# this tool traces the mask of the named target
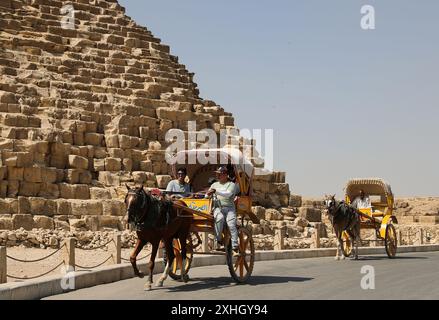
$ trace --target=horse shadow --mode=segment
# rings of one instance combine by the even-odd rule
[[[182,292],[200,290],[216,290],[239,285],[240,286],[255,286],[269,284],[283,284],[291,282],[302,282],[314,280],[314,278],[300,277],[276,276],[251,276],[249,280],[244,284],[238,284],[230,277],[202,278],[191,278],[189,282],[180,286],[176,286],[167,288],[169,292]]]

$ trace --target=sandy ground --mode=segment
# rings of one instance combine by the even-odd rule
[[[15,277],[26,278],[31,278],[46,272],[56,267],[62,260],[63,254],[63,249],[50,257],[42,261],[26,263],[15,261],[7,257],[7,274]],[[107,259],[111,254],[111,252],[105,249],[100,249],[89,251],[79,249],[75,249],[75,254],[76,264],[80,266],[87,267],[93,266],[99,264]],[[7,255],[16,258],[23,260],[33,260],[45,257],[57,250],[51,249],[44,249],[17,247],[7,248]],[[61,275],[63,271],[64,265],[61,265],[47,275]],[[122,249],[122,258],[128,259],[132,249]],[[145,257],[149,253],[149,247],[145,247],[138,257],[139,258]],[[25,280],[19,280],[8,277],[8,282],[21,282]],[[114,261],[111,259],[103,265],[109,265],[114,264]],[[77,268],[77,270],[84,270],[81,268]],[[141,262],[146,262],[145,258]],[[122,261],[122,263],[126,263],[128,261]]]

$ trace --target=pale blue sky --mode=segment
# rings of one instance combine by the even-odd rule
[[[308,196],[320,196],[325,193],[341,193],[346,180],[352,177],[380,176],[391,182],[396,196],[425,195],[439,195],[439,18],[439,0],[387,0],[383,1],[363,0],[306,1],[282,0],[265,1],[243,0],[208,1],[204,0],[166,0],[154,1],[120,0],[129,15],[171,47],[171,53],[178,56],[191,72],[195,72],[197,82],[203,98],[212,100],[234,114],[238,126],[242,128],[273,128],[275,132],[275,169],[286,171],[292,192]],[[376,30],[366,32],[360,28],[361,6],[367,4],[374,5],[376,12]]]

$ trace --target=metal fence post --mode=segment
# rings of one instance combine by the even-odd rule
[[[69,270],[74,271],[76,263],[75,262],[75,239],[73,238],[66,238],[64,244],[65,242],[64,251],[64,262],[67,270]]]
[[[0,284],[6,283],[7,281],[7,256],[6,247],[0,247]]]
[[[114,244],[113,251],[113,259],[115,264],[121,264],[121,235],[118,233],[116,233],[114,237],[114,241],[113,246]]]

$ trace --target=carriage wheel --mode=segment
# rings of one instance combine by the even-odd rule
[[[386,228],[385,241],[385,246],[386,252],[389,258],[395,258],[397,250],[397,239],[395,227],[394,228],[393,224],[389,224]]]
[[[345,257],[350,257],[353,251],[353,245],[352,240],[348,233],[344,231],[342,235],[342,244],[341,249]]]
[[[174,253],[175,257],[170,269],[169,275],[172,279],[177,280],[181,280],[181,273],[183,261],[182,260],[181,249],[181,245],[179,240],[175,238],[173,245]],[[193,257],[193,251],[192,234],[189,234],[188,238],[186,242],[186,251],[187,249],[186,258],[186,262],[184,268],[186,276],[187,277],[192,263]]]
[[[252,273],[254,265],[255,256],[255,252],[254,241],[251,233],[248,229],[244,227],[238,226],[238,235],[239,251],[240,255],[236,257],[233,257],[233,253],[231,243],[229,242],[226,249],[227,255],[227,262],[230,274],[234,280],[238,283],[244,283],[248,280]]]

